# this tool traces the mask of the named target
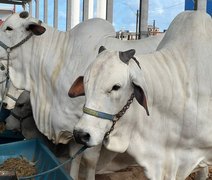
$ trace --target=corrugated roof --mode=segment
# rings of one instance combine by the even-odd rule
[[[9,4],[23,5],[25,5],[27,3],[31,1],[32,0],[0,0],[0,3]]]

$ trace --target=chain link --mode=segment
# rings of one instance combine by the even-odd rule
[[[106,133],[104,138],[107,139],[108,139],[108,138],[110,134],[114,129],[116,122],[124,115],[127,110],[127,108],[128,110],[130,106],[133,101],[134,97],[135,97],[134,93],[132,93],[129,100],[128,100],[126,104],[122,109],[122,110],[118,112],[115,116],[114,120],[112,121],[113,123],[109,131],[107,132]]]

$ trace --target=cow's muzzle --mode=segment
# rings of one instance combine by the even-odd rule
[[[75,141],[78,143],[88,146],[87,145],[90,139],[90,134],[89,133],[78,130],[74,130],[73,132]]]

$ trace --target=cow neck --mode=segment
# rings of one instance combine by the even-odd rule
[[[10,47],[5,44],[4,43],[0,41],[0,46],[6,50],[7,54],[7,63],[6,70],[7,68],[6,76],[5,89],[3,95],[2,100],[0,104],[0,112],[1,112],[3,104],[3,101],[7,95],[8,91],[9,91],[9,87],[10,73],[9,69],[10,59],[10,55],[11,51],[22,45],[32,37],[34,35],[31,33],[29,34],[23,39],[21,41]],[[10,96],[7,97],[11,98],[11,94]],[[2,83],[5,81],[0,82]]]
[[[171,90],[173,83],[175,75],[172,68],[176,66],[175,63],[172,58],[170,53],[167,50],[163,51],[156,51],[155,53],[151,53],[146,55],[143,55],[139,57],[141,67],[147,87],[146,91],[148,94],[148,105],[151,110],[152,107],[154,102],[154,104],[155,104],[163,102],[165,97],[167,98],[167,93],[172,93]],[[170,66],[174,66],[172,67],[170,69]]]

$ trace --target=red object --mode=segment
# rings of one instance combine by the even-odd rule
[[[0,27],[3,22],[2,19],[0,19]]]

